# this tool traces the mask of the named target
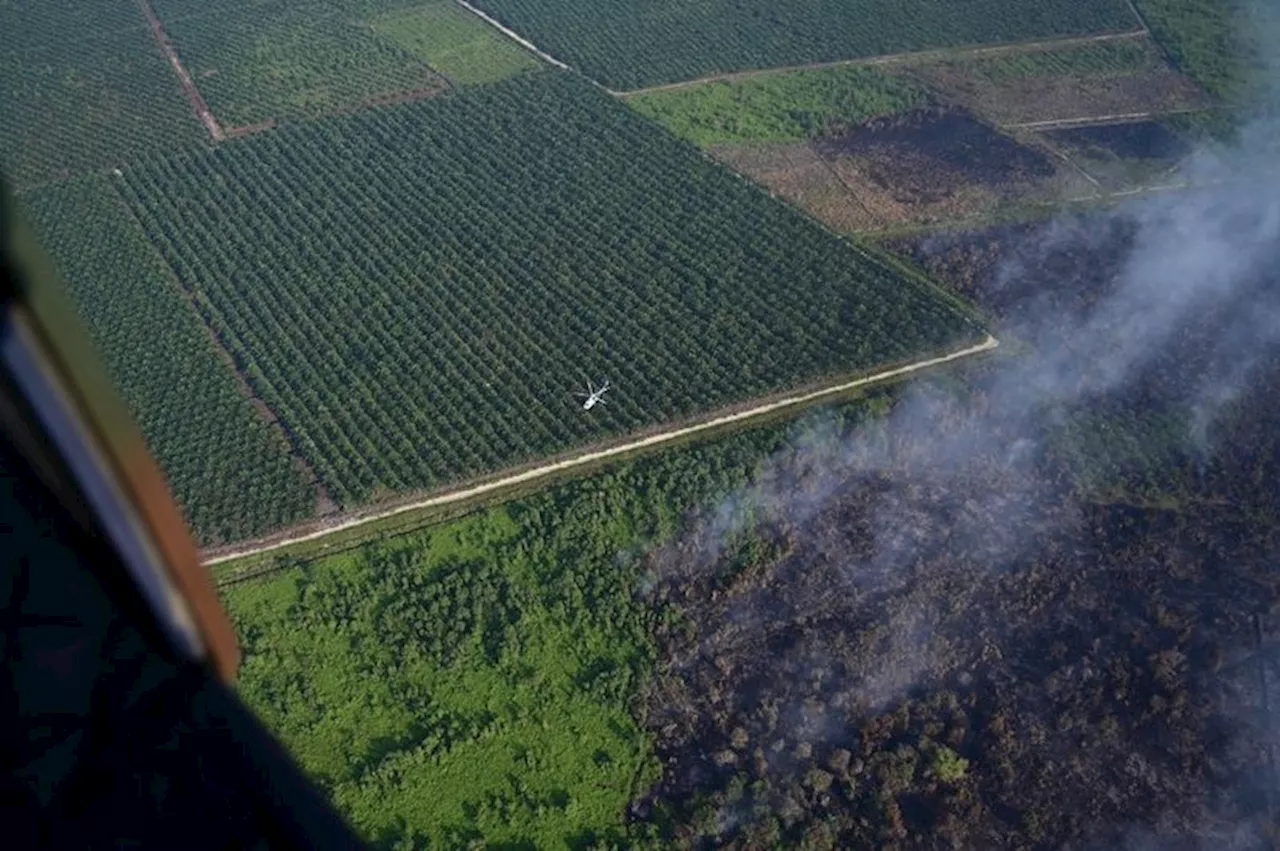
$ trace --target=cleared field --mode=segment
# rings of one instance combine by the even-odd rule
[[[493,82],[539,65],[535,58],[473,14],[449,0],[418,7],[390,12],[374,19],[373,27],[375,31],[418,57],[457,84],[480,84]]]
[[[188,306],[165,264],[135,224],[129,210],[110,183],[117,178],[99,177],[71,181],[24,195],[23,208],[67,286],[94,341],[202,543],[211,544],[240,539],[301,518],[314,510],[315,499],[290,459],[284,442],[275,436],[237,387],[231,372],[220,362],[213,342],[194,311]]]
[[[412,92],[428,93],[445,89],[447,83],[418,57],[376,34],[367,23],[382,9],[404,5],[392,2],[343,4],[332,0],[303,0],[299,3],[262,5],[239,0],[221,0],[196,6],[186,2],[157,0],[153,4],[171,40],[214,114],[228,127],[252,125],[270,120],[320,116],[374,100]]]
[[[1124,0],[907,0],[800,0],[782,5],[770,0],[679,0],[567,2],[563,0],[478,0],[475,4],[553,55],[612,89],[624,90],[742,69],[794,65],[965,44],[1011,41],[1135,28],[1137,23]]]
[[[925,103],[929,98],[928,90],[914,82],[873,69],[854,67],[836,67],[711,83],[688,88],[663,91],[627,98],[627,103],[642,114],[661,123],[678,136],[701,146],[763,141],[768,142],[793,141],[835,132],[872,117],[897,113]]]
[[[935,292],[833,237],[571,74],[543,71],[431,100],[280,130],[186,156],[157,159],[127,173],[124,182],[141,219],[261,397],[277,412],[326,486],[346,507],[389,493],[428,488],[799,384],[977,343],[984,334]],[[614,381],[610,405],[587,414],[570,394],[589,376]]]
[[[1138,112],[1155,112],[1204,106],[1208,100],[1195,84],[1169,66],[1157,47],[1147,39],[1103,42],[1063,50],[1037,51],[1018,55],[923,63],[902,69],[914,79],[992,121],[1005,124]]]
[[[109,22],[123,25],[113,31],[79,20],[63,6],[39,4],[31,16],[9,21],[10,7],[3,7],[3,27],[13,22],[15,30],[3,30],[5,43],[0,53],[0,170],[19,189],[120,164],[143,152],[176,148],[200,141],[203,131],[190,108],[173,73],[157,47],[141,15],[133,4],[119,4],[132,15],[110,17]]]

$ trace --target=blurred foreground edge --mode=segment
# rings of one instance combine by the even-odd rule
[[[356,837],[230,688],[240,660],[235,634],[158,467],[101,365],[55,275],[15,212],[13,200],[0,185],[0,578],[0,644],[6,661],[3,688],[5,731],[0,740],[0,799],[8,847],[350,848],[360,845]]]

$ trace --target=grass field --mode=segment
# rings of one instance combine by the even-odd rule
[[[530,54],[477,17],[448,0],[383,14],[373,21],[374,30],[419,58],[457,84],[478,84],[494,82],[538,65],[537,61]]]
[[[910,81],[870,68],[836,67],[725,81],[634,96],[626,102],[642,114],[661,123],[678,136],[701,146],[763,141],[797,141],[824,133],[832,133],[871,117],[896,113],[924,104],[930,98],[926,89]]]
[[[802,0],[781,6],[771,0],[658,0],[641,4],[625,0],[600,0],[590,3],[568,3],[561,0],[480,0],[476,4],[548,52],[616,91],[743,69],[794,65],[965,44],[1011,41],[1135,28],[1137,23],[1123,0],[940,0]]]
[[[114,15],[108,20],[121,28],[99,30],[96,23],[69,29],[77,20],[66,7],[55,4],[13,22],[14,30],[5,29],[5,45],[0,51],[0,170],[19,189],[121,164],[142,152],[178,148],[198,141],[204,133],[136,6],[121,4],[131,15]],[[53,13],[67,10],[68,16]]]
[[[213,342],[194,311],[186,303],[162,260],[134,223],[128,208],[111,185],[115,177],[94,177],[35,191],[23,197],[25,211],[73,297],[92,337],[200,539],[207,544],[245,538],[312,513],[315,500],[290,461],[285,445],[269,431],[218,359]]]
[[[841,242],[569,73],[544,71],[430,100],[262,134],[190,155],[157,159],[128,171],[123,182],[138,215],[257,391],[279,416],[329,491],[346,507],[390,493],[431,487],[823,377],[856,372],[981,340],[981,330],[934,291]],[[589,377],[614,381],[610,405],[587,415],[571,395]]]
[[[380,847],[462,846],[564,848],[639,844],[648,831],[623,832],[627,804],[656,780],[659,768],[632,712],[653,660],[652,630],[664,613],[641,593],[646,584],[644,553],[691,522],[687,512],[710,507],[748,480],[756,466],[804,426],[773,424],[632,463],[459,520],[297,566],[223,590],[245,652],[239,691],[365,835]],[[861,417],[881,409],[887,396],[877,393],[872,400],[830,411],[823,422]]]

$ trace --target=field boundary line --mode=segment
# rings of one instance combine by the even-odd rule
[[[804,71],[843,67],[873,67],[891,65],[907,65],[926,62],[952,60],[961,61],[976,58],[1043,52],[1103,42],[1151,38],[1146,28],[1127,31],[971,46],[932,49],[830,61],[728,72],[682,81],[623,91],[607,90],[610,94],[624,99],[658,92],[683,89],[718,82],[724,82]]]
[[[564,70],[572,70],[568,65],[542,50],[530,41],[504,25],[489,15],[464,0],[453,0],[458,5],[476,15],[503,34],[537,56],[549,63]]]
[[[995,349],[1000,343],[989,333],[984,341],[952,352],[811,391],[786,397],[700,422],[663,431],[602,449],[587,452],[517,473],[389,508],[356,515],[348,520],[319,529],[229,551],[201,560],[207,566],[245,557],[258,555],[288,546],[317,539],[411,511],[459,502],[516,485],[538,480],[560,472],[641,449],[657,446],[726,425],[756,418],[780,409],[812,402],[822,398],[891,379]]]
[[[1128,113],[1116,113],[1112,114],[1043,120],[1028,122],[1000,124],[999,128],[1010,130],[1036,130],[1069,129],[1127,123],[1162,118],[1167,116],[1203,112],[1204,108],[1177,108],[1179,109]]]
[[[181,87],[186,94],[199,120],[203,123],[214,142],[221,142],[227,137],[168,38],[162,23],[156,14],[149,0],[135,0],[146,18],[156,42],[176,73]]]

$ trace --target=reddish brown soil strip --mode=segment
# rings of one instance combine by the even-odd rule
[[[253,124],[233,127],[225,129],[225,136],[229,138],[235,138],[252,134],[272,129],[278,125],[276,119],[269,119]]]
[[[168,38],[160,21],[148,0],[137,0],[138,5],[147,19],[153,34],[161,50],[170,63],[178,77],[181,86],[190,101],[197,116],[206,127],[214,142],[222,141],[226,137],[224,132],[201,95],[191,76],[184,66]]]

